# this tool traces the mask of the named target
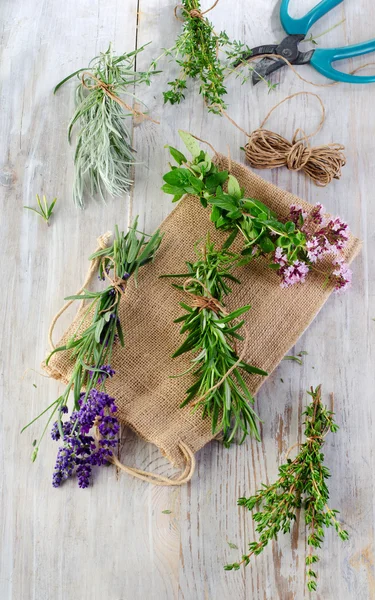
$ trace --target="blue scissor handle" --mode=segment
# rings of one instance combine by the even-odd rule
[[[344,0],[321,0],[318,5],[309,11],[304,17],[297,19],[290,17],[288,10],[290,0],[282,0],[280,11],[280,18],[283,28],[289,35],[302,34],[306,35],[313,24],[335,7],[340,4]]]
[[[371,52],[375,52],[375,39],[366,42],[346,47],[329,49],[316,49],[313,54],[310,60],[310,64],[319,72],[332,80],[351,83],[370,83],[375,82],[375,75],[369,76],[359,76],[352,74],[343,73],[332,67],[332,62],[366,54]]]

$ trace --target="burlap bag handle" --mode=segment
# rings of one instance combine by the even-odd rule
[[[117,468],[134,477],[158,486],[179,486],[189,482],[194,473],[196,463],[194,455],[190,448],[184,442],[180,441],[179,447],[186,462],[185,470],[176,477],[172,478],[166,477],[158,474],[145,471],[123,464],[116,456],[108,457],[108,461],[115,465]],[[86,287],[89,286],[98,271],[100,261],[100,257],[92,260],[85,279],[80,289],[76,294],[77,295],[83,292]],[[59,310],[53,318],[50,325],[48,335],[49,343],[52,351],[56,348],[52,338],[55,326],[58,320],[65,311],[70,307],[74,300],[70,300]],[[98,246],[95,252],[108,247],[112,233],[108,232],[97,238]],[[100,437],[96,428],[95,434],[97,438]]]

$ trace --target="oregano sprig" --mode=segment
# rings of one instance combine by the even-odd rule
[[[277,538],[279,533],[289,533],[298,511],[303,510],[308,536],[307,541],[309,550],[305,560],[307,585],[308,591],[315,591],[317,587],[317,575],[313,567],[319,560],[316,550],[322,547],[325,529],[333,526],[342,541],[348,540],[348,533],[336,518],[338,511],[328,507],[329,492],[326,481],[330,476],[330,471],[324,464],[324,455],[322,451],[326,435],[330,432],[334,433],[339,429],[333,418],[334,413],[322,404],[321,395],[321,385],[315,389],[311,388],[309,394],[313,399],[304,412],[305,441],[301,446],[297,456],[294,460],[288,458],[287,462],[279,467],[279,477],[275,483],[268,485],[262,484],[262,488],[254,496],[239,498],[238,504],[252,510],[257,509],[252,518],[256,524],[256,531],[259,535],[259,540],[249,543],[249,553],[242,556],[242,561],[224,566],[226,570],[238,570],[242,564],[247,566],[253,556],[259,555],[272,540]]]
[[[237,432],[241,432],[241,444],[249,433],[259,440],[258,423],[259,419],[252,407],[254,400],[241,373],[247,373],[265,376],[265,371],[247,363],[239,357],[235,345],[237,340],[244,340],[243,336],[239,332],[244,325],[244,320],[237,320],[251,308],[247,305],[228,313],[223,304],[224,297],[232,292],[228,282],[240,283],[231,271],[248,260],[229,251],[227,247],[217,249],[208,239],[202,251],[196,247],[197,259],[194,263],[186,262],[187,270],[186,274],[168,275],[168,277],[186,278],[184,285],[173,286],[187,293],[192,300],[179,303],[186,313],[177,319],[175,323],[182,323],[180,333],[188,335],[172,357],[177,357],[187,352],[195,355],[191,360],[191,366],[186,373],[192,371],[196,380],[186,393],[187,395],[181,406],[191,403],[194,410],[202,409],[202,418],[209,417],[212,422],[212,434],[223,431],[224,445],[229,446]]]
[[[349,227],[340,218],[325,217],[322,205],[318,204],[308,213],[301,206],[291,205],[289,217],[285,222],[281,222],[272,210],[262,202],[252,197],[248,197],[236,178],[213,161],[208,153],[202,150],[194,137],[186,132],[179,131],[180,136],[192,157],[189,161],[179,150],[169,146],[169,150],[177,165],[171,165],[170,170],[163,177],[165,183],[162,188],[166,193],[173,195],[173,202],[180,200],[184,194],[192,194],[198,197],[203,207],[209,206],[211,210],[211,220],[217,229],[229,231],[231,242],[238,235],[242,235],[243,243],[242,254],[254,259],[262,255],[269,257],[269,267],[279,273],[282,287],[304,282],[310,270],[319,271],[316,263],[326,257],[330,257],[331,269],[321,271],[325,276],[325,284],[332,283],[336,291],[344,291],[351,283],[351,273],[342,253],[348,243],[349,235]]]
[[[119,425],[114,414],[117,410],[115,399],[110,397],[105,390],[106,380],[116,374],[111,365],[113,347],[117,342],[124,346],[124,337],[119,315],[119,303],[130,277],[134,278],[136,283],[139,269],[153,260],[161,242],[162,237],[158,230],[153,236],[137,235],[137,218],[127,233],[120,233],[116,225],[113,244],[91,255],[90,260],[100,260],[98,268],[99,279],[108,283],[102,290],[94,291],[84,290],[81,294],[70,296],[65,300],[75,300],[86,301],[87,305],[74,332],[65,344],[52,351],[46,361],[47,366],[53,354],[69,350],[69,357],[73,364],[68,383],[63,393],[33,420],[21,430],[23,431],[43,415],[49,413],[48,419],[40,437],[34,446],[32,461],[36,460],[41,442],[53,418],[57,419],[52,428],[51,435],[54,440],[62,440],[62,445],[59,449],[52,483],[56,488],[65,480],[76,473],[80,487],[88,487],[92,467],[105,464],[117,442],[116,435],[119,429]],[[100,439],[97,443],[89,433],[94,424],[98,427]],[[68,412],[68,401],[72,395],[73,407],[69,420],[63,420],[64,415]]]

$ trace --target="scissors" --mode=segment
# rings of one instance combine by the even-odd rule
[[[280,18],[282,25],[288,36],[279,44],[258,46],[252,49],[251,54],[244,55],[243,59],[247,60],[254,56],[261,56],[267,54],[273,54],[281,56],[288,60],[293,65],[310,64],[319,72],[328,78],[337,81],[352,83],[368,83],[375,82],[375,76],[361,76],[340,72],[332,66],[332,62],[366,54],[375,51],[375,39],[362,43],[345,47],[326,49],[316,49],[301,53],[298,48],[299,43],[304,40],[311,26],[344,0],[322,0],[302,18],[295,19],[290,16],[288,11],[290,0],[282,0],[280,10]],[[262,58],[257,65],[256,71],[253,72],[252,79],[254,85],[263,78],[267,78],[274,72],[287,65],[282,59]],[[240,60],[235,66],[241,64]]]

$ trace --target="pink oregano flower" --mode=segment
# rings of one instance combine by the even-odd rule
[[[295,284],[304,282],[308,273],[316,263],[329,255],[332,255],[332,272],[327,274],[330,281],[334,283],[336,292],[343,292],[351,285],[352,273],[342,255],[342,251],[345,247],[349,238],[349,226],[338,217],[330,218],[324,217],[324,208],[319,202],[308,214],[300,205],[291,205],[289,219],[296,225],[296,231],[304,234],[300,243],[296,246],[277,247],[274,253],[274,263],[279,266],[278,273],[281,278],[281,287],[285,288]]]

